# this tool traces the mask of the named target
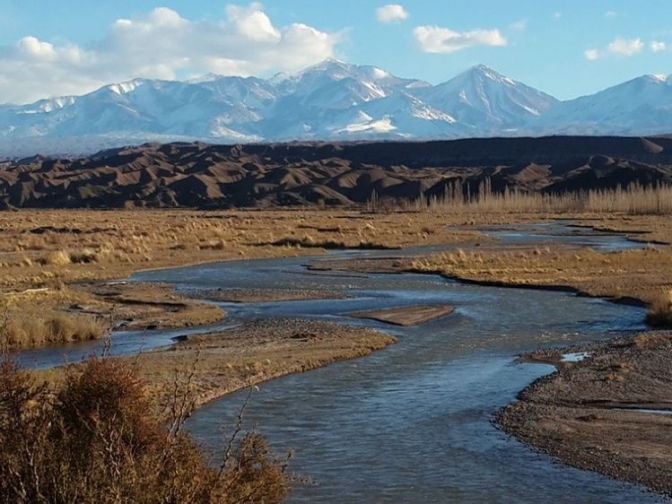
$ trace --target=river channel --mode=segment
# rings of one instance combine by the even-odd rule
[[[398,336],[399,343],[365,358],[336,363],[307,373],[288,376],[259,385],[245,411],[245,425],[265,434],[277,450],[294,449],[291,470],[314,481],[310,484],[297,484],[290,502],[319,502],[600,503],[667,502],[637,487],[590,472],[570,468],[513,440],[490,423],[493,414],[536,378],[554,370],[547,365],[515,363],[516,355],[532,349],[597,340],[644,329],[642,309],[558,292],[465,285],[433,275],[350,274],[307,270],[306,264],[320,259],[293,258],[220,263],[135,274],[133,280],[169,282],[181,289],[246,288],[288,288],[342,291],[352,297],[344,299],[257,303],[220,303],[227,313],[227,326],[253,319],[279,317],[300,317],[376,327]],[[231,425],[248,392],[243,391],[209,403],[195,413],[187,425],[197,439],[216,450],[222,446],[222,426]],[[347,313],[415,304],[449,304],[456,307],[454,314],[417,327],[402,328],[349,317]],[[181,330],[141,336],[129,333],[115,335],[114,339],[127,345],[120,354],[165,344]],[[623,237],[599,234],[592,241],[582,234],[580,243],[610,250],[627,246]],[[22,353],[23,362],[38,366],[56,365],[54,354]],[[73,360],[91,348],[79,346],[67,359]]]

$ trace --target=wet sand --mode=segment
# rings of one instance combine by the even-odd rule
[[[365,356],[396,342],[396,338],[371,328],[346,326],[333,323],[311,320],[285,318],[254,321],[226,331],[185,337],[168,349],[158,350],[124,358],[138,365],[141,374],[164,402],[168,400],[176,379],[180,382],[190,376],[190,385],[197,406],[237,390],[285,375],[308,371],[338,361]],[[175,369],[182,369],[181,373],[176,378]]]
[[[317,290],[303,289],[239,289],[233,288],[231,289],[225,289],[192,291],[185,293],[190,297],[197,299],[203,299],[218,302],[245,303],[259,303],[285,301],[308,300],[331,299],[344,299],[352,297],[344,293]]]
[[[502,409],[494,420],[508,433],[546,453],[556,456],[564,463],[643,485],[655,491],[672,496],[672,350],[672,332],[650,332],[616,340],[562,349],[542,350],[523,356],[523,361],[555,364],[558,371],[536,381],[518,395],[518,400]]]
[[[114,282],[95,282],[80,284],[74,287],[87,295],[85,302],[71,304],[67,310],[74,314],[85,314],[111,320],[114,329],[133,330],[149,330],[194,327],[213,323],[221,320],[226,316],[225,312],[213,304],[188,298],[175,292],[172,287],[166,284],[120,281]]]
[[[372,311],[367,311],[351,313],[350,316],[358,318],[375,320],[386,323],[401,326],[411,326],[420,325],[453,313],[455,307],[448,305],[415,305]]]

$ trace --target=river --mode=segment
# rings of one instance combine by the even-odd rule
[[[536,378],[552,371],[551,366],[515,363],[516,355],[531,349],[596,340],[643,329],[643,309],[558,292],[465,285],[433,275],[362,275],[307,271],[305,264],[319,259],[291,258],[211,264],[135,274],[134,280],[170,282],[182,289],[243,288],[298,288],[348,292],[350,299],[235,304],[220,303],[228,314],[225,324],[232,325],[251,319],[290,316],[377,327],[399,336],[399,343],[365,358],[337,363],[307,373],[280,378],[260,385],[245,411],[246,427],[256,427],[279,450],[293,448],[292,471],[312,479],[315,484],[297,484],[290,502],[436,502],[605,503],[660,502],[664,500],[630,484],[562,465],[508,437],[490,422],[493,414]],[[230,425],[248,392],[243,391],[209,403],[195,413],[187,425],[197,439],[216,450],[222,445],[222,426]],[[417,327],[402,328],[348,317],[347,313],[413,304],[449,304],[457,307],[454,314]],[[117,334],[114,340],[127,342],[120,354],[167,343],[176,331],[149,335]],[[595,235],[595,247],[618,250],[626,242],[619,236]],[[54,365],[54,355],[24,353],[24,360],[38,366]],[[79,347],[68,357],[71,361],[90,347]],[[526,240],[515,235],[510,240]]]

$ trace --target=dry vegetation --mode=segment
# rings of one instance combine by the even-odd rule
[[[650,325],[656,327],[672,327],[672,290],[666,290],[659,293],[658,296],[653,298],[650,304],[650,309],[646,317],[646,322]]]
[[[658,249],[631,250],[614,252],[597,252],[590,248],[578,249],[555,246],[525,250],[485,250],[477,252],[466,252],[460,249],[457,253],[442,254],[414,261],[410,269],[423,272],[436,272],[446,276],[482,283],[507,286],[570,287],[588,295],[625,300],[629,298],[647,303],[653,302],[659,295],[661,288],[672,286],[672,272],[667,270],[672,259],[670,251]]]
[[[393,247],[465,241],[474,237],[475,233],[465,232],[456,234],[444,230],[445,216],[423,216],[423,225],[419,227],[417,216],[412,214],[367,215],[357,211],[282,210],[266,211],[218,211],[210,212],[167,210],[92,211],[85,210],[51,211],[21,210],[14,212],[0,212],[0,289],[6,291],[58,286],[72,281],[124,277],[138,269],[177,266],[198,262],[305,254],[315,254],[315,250],[305,251],[302,244],[312,248],[324,244],[336,244],[340,247],[376,246]]]
[[[463,243],[467,252],[429,258],[414,265],[417,270],[429,270],[472,280],[519,284],[569,285],[591,294],[613,297],[632,296],[652,303],[661,290],[672,288],[672,273],[668,279],[669,247],[611,254],[540,247],[535,250],[505,251],[494,249],[475,231],[455,231],[447,226],[520,222],[561,217],[578,219],[589,227],[633,233],[635,239],[672,243],[672,225],[665,216],[672,204],[672,188],[645,188],[634,185],[627,190],[594,191],[553,196],[510,191],[499,194],[488,193],[486,182],[480,193],[466,198],[455,188],[446,199],[417,202],[371,201],[369,211],[337,210],[194,211],[190,210],[70,211],[44,211],[26,210],[0,213],[0,289],[3,311],[9,313],[6,324],[12,328],[10,342],[12,347],[26,347],[99,337],[100,318],[130,319],[129,327],[168,327],[209,323],[224,315],[214,307],[174,297],[167,289],[127,293],[128,287],[118,287],[111,297],[103,284],[92,287],[91,281],[125,277],[137,269],[177,266],[198,262],[305,254],[314,254],[322,248],[393,248],[444,243]],[[481,246],[478,250],[468,247],[477,241]]]
[[[615,189],[596,189],[584,191],[555,194],[522,191],[518,189],[507,189],[502,192],[491,192],[489,180],[486,178],[475,195],[464,195],[462,185],[454,184],[447,189],[445,197],[413,202],[411,206],[419,209],[428,208],[432,210],[458,212],[477,214],[486,213],[529,213],[550,215],[567,213],[574,214],[590,214],[659,215],[672,214],[672,187],[661,185],[655,187],[632,184],[626,190],[619,187]]]
[[[0,502],[11,504],[68,503],[202,503],[281,502],[289,492],[289,483],[285,471],[286,463],[272,455],[264,438],[253,432],[244,434],[237,427],[225,445],[220,460],[207,458],[182,428],[193,406],[188,388],[175,387],[168,409],[160,414],[134,368],[121,361],[104,358],[91,360],[82,365],[68,369],[64,385],[55,390],[7,360],[0,363]]]
[[[416,216],[406,214],[368,215],[355,211],[222,211],[210,212],[167,210],[104,211],[34,211],[0,212],[0,307],[12,329],[8,343],[15,348],[40,346],[59,342],[98,337],[100,320],[108,321],[110,317],[131,321],[125,327],[132,328],[198,325],[215,321],[224,316],[220,309],[210,305],[182,299],[163,288],[142,289],[137,286],[116,284],[112,288],[98,281],[105,279],[123,278],[140,269],[179,266],[200,262],[247,258],[313,254],[324,246],[379,248],[469,240],[477,234],[473,232],[451,233],[443,228],[443,216],[429,217],[424,230],[418,228]]]

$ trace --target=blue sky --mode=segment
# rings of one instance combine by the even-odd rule
[[[267,0],[263,2],[220,2],[213,0],[120,0],[95,2],[90,0],[0,0],[0,102],[28,102],[42,97],[84,93],[108,83],[139,77],[172,79],[193,77],[208,72],[268,77],[279,71],[293,72],[332,56],[352,63],[376,65],[402,77],[420,78],[436,84],[445,81],[475,64],[483,63],[502,73],[564,100],[592,93],[643,74],[672,74],[672,0],[593,0],[473,0],[469,2],[449,0],[410,0],[391,3],[369,0]]]

